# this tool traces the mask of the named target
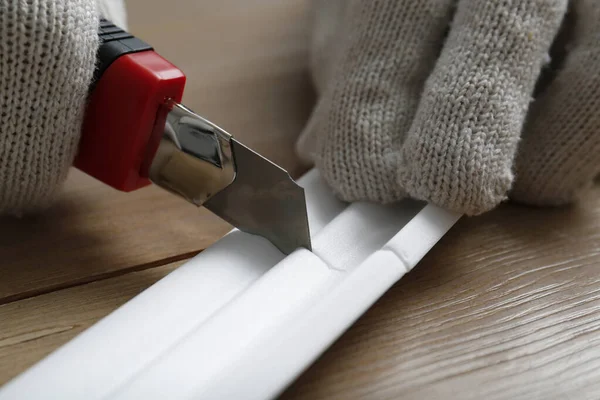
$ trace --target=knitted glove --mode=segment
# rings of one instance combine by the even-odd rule
[[[314,32],[312,39],[311,68],[320,100],[297,144],[298,152],[306,162],[314,163],[339,197],[347,201],[363,200],[388,203],[408,196],[427,201],[457,212],[474,215],[490,210],[507,198],[538,205],[558,205],[574,201],[600,171],[600,0],[574,0],[571,12],[567,13],[567,0],[423,0],[317,0],[313,2]]]
[[[58,193],[76,153],[88,90],[94,72],[98,42],[98,24],[100,13],[124,25],[125,15],[122,0],[103,0],[97,4],[95,0],[51,0],[29,1],[0,0],[0,214],[19,214],[39,209],[51,203]]]

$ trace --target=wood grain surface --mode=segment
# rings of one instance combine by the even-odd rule
[[[187,258],[209,245],[228,230],[229,226],[204,209],[199,210],[183,201],[155,187],[144,188],[138,192],[125,194],[107,187],[78,171],[73,170],[60,201],[41,214],[20,219],[0,218],[0,305],[17,300],[92,281],[164,264],[175,260]]]
[[[61,345],[65,343],[169,273],[183,263],[177,262],[104,280],[94,282],[7,304],[0,305],[0,320],[2,324],[0,331],[0,385],[41,359]]]
[[[600,399],[600,189],[598,185],[577,207],[547,210],[508,205],[481,217],[462,219],[416,268],[391,289],[280,397],[289,399]],[[42,215],[21,220],[1,219],[0,227],[0,385],[10,379],[64,343],[219,238],[230,227],[204,210],[198,210],[154,187],[127,195],[112,190],[73,170],[61,201]],[[172,0],[127,0],[130,16],[130,30],[154,45],[157,50],[187,73],[186,104],[297,174],[302,170],[293,153],[293,141],[304,125],[314,99],[307,72],[307,0]]]
[[[600,187],[596,187],[580,206],[566,209],[545,210],[509,205],[481,217],[461,220],[419,264],[384,296],[312,367],[283,395],[284,399],[539,399],[600,399]]]

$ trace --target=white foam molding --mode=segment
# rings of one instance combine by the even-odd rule
[[[0,389],[0,399],[155,399],[271,398],[280,392],[435,244],[459,217],[423,203],[407,201],[393,207],[357,203],[349,206],[337,201],[314,170],[299,181],[305,188],[314,252],[301,249],[286,258],[264,239],[235,230],[211,247],[145,291]]]
[[[383,246],[408,222],[423,208],[424,204],[413,202],[404,202],[396,207],[381,207],[374,204],[352,204],[343,211],[314,237],[313,253],[304,250],[294,253],[275,266],[248,289],[239,295],[215,316],[179,342],[167,355],[150,366],[117,395],[115,399],[158,399],[169,397],[180,399],[195,398],[214,398],[204,394],[206,385],[219,380],[220,371],[235,363],[246,349],[264,349],[270,345],[265,339],[272,336],[272,332],[284,332],[287,326],[302,318],[304,314],[345,281],[349,272],[355,269],[364,260]],[[165,376],[169,376],[169,386],[161,383]],[[372,282],[361,282],[367,289]],[[271,375],[271,368],[265,368],[264,372]],[[169,373],[175,370],[179,371],[176,376]],[[189,354],[203,355],[195,358]],[[402,264],[395,256],[396,263]],[[327,320],[318,322],[327,324]]]
[[[409,270],[413,268],[452,226],[460,219],[461,215],[456,213],[449,212],[432,204],[428,204],[419,214],[419,218],[414,218],[383,247],[393,252],[408,266]]]
[[[408,271],[402,262],[392,251],[380,250],[371,255],[356,268],[346,274],[340,273],[340,280],[327,295],[313,302],[301,312],[301,316],[289,320],[277,330],[273,330],[249,347],[231,363],[217,373],[214,379],[194,394],[196,398],[230,400],[239,399],[252,400],[275,398],[314,361],[354,322],[399,279]]]
[[[258,237],[245,235],[240,232],[232,232],[217,243],[143,292],[37,364],[0,390],[0,399],[100,399],[122,384],[224,305],[239,292],[284,258],[282,254],[263,239]]]
[[[334,196],[317,171],[313,169],[299,179],[298,182],[305,190],[305,192],[311,237],[313,238],[327,225],[349,205],[340,201]]]
[[[369,203],[355,203],[349,206],[317,234],[313,240],[313,252],[333,268],[341,270],[346,270],[352,266],[356,266],[374,252],[379,249],[413,219],[426,204],[411,200],[405,200],[396,205],[387,207]]]
[[[315,299],[322,298],[330,280],[341,274],[330,268],[311,252],[303,249],[293,253],[268,272],[246,291],[220,312],[181,341],[163,357],[155,362],[112,397],[114,399],[166,399],[210,398],[203,395],[204,388],[222,376],[220,372],[239,359],[240,355],[249,348],[254,348],[261,339],[279,330],[297,316],[298,311]],[[189,357],[195,353],[200,357]],[[256,364],[254,368],[263,368]],[[168,379],[168,385],[163,384]]]
[[[149,363],[172,346],[180,339],[204,321],[273,266],[283,259],[284,255],[263,238],[234,230],[219,241],[94,325],[0,389],[0,399],[101,399],[129,380]],[[297,181],[305,188],[311,233],[315,235],[347,206],[332,195],[316,170],[312,170]]]

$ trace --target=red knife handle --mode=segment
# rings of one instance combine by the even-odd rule
[[[180,103],[183,94],[186,78],[182,71],[155,52],[150,46],[114,25],[109,21],[101,20],[99,33],[100,43],[97,66],[85,113],[80,140],[74,166],[89,175],[118,190],[129,192],[149,185],[148,170],[163,133],[167,114],[166,101],[170,99]]]

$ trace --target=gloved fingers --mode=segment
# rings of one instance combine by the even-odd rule
[[[76,0],[54,0],[35,2],[13,1],[4,2],[0,16],[0,213],[18,214],[47,206],[55,198],[73,160],[77,145],[88,91],[94,69],[98,44],[98,25],[96,3]]]
[[[453,0],[414,1],[410,0],[387,0],[367,1],[348,1],[340,31],[335,65],[321,95],[321,102],[308,129],[300,137],[298,151],[306,156],[309,148],[315,150],[312,158],[324,178],[338,196],[347,201],[368,200],[386,203],[405,197],[397,182],[398,152],[415,112],[422,87],[438,56],[452,11]]]
[[[109,20],[124,30],[128,30],[126,7],[125,8],[124,0],[98,0],[98,7],[101,16]]]
[[[516,0],[494,1],[461,0],[459,4],[446,43],[431,75],[428,79],[412,126],[402,149],[399,182],[412,197],[431,201],[443,207],[470,215],[478,214],[491,209],[505,198],[513,180],[512,167],[517,144],[535,84],[553,39],[558,31],[566,9],[567,0]]]
[[[511,199],[535,205],[561,205],[574,201],[580,192],[591,185],[594,179],[600,172],[600,2],[593,0],[580,0],[573,3],[573,17],[574,27],[570,45],[562,66],[556,76],[533,104],[518,152],[515,165],[516,177],[515,184],[510,195]]]

